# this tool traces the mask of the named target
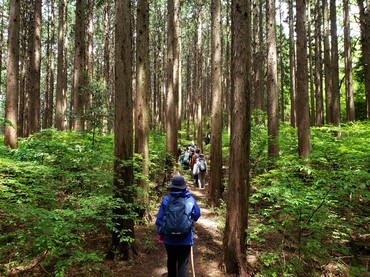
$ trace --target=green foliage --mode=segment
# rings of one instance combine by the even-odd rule
[[[307,272],[328,263],[335,258],[350,257],[352,252],[351,243],[357,236],[365,235],[369,232],[364,227],[370,219],[366,209],[370,199],[369,187],[370,173],[368,169],[370,163],[368,138],[370,137],[370,126],[368,122],[356,122],[341,127],[342,138],[333,137],[333,127],[311,128],[312,154],[309,160],[303,160],[298,158],[296,147],[295,129],[282,126],[280,130],[280,156],[272,161],[267,159],[267,154],[262,146],[267,140],[266,136],[259,135],[258,125],[252,129],[252,150],[251,159],[253,172],[251,202],[251,225],[248,231],[248,244],[265,250],[260,254],[265,268],[263,272],[269,276],[268,272],[274,272],[279,276],[286,274],[299,274],[300,270]]]
[[[67,274],[69,266],[92,268],[104,259],[104,253],[95,246],[91,247],[87,243],[91,237],[104,234],[109,237],[112,226],[112,213],[113,207],[118,207],[125,204],[113,198],[112,172],[113,166],[113,136],[99,136],[93,146],[91,142],[91,134],[67,132],[60,132],[50,129],[41,132],[19,142],[19,149],[13,150],[0,146],[1,161],[0,166],[0,219],[2,223],[0,229],[0,272],[5,271],[5,265],[11,261],[11,267],[17,266],[22,262],[26,264],[42,253],[46,256],[42,261],[42,265],[47,268],[51,267],[55,276],[63,276]]]

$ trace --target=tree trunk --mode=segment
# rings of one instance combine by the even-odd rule
[[[211,143],[211,149],[210,158],[211,162],[209,188],[210,201],[213,206],[218,206],[222,195],[222,82],[222,70],[221,66],[222,62],[221,55],[221,0],[212,0],[211,16],[212,20],[212,35],[211,46],[212,50],[211,54],[212,72],[211,79],[213,100],[212,103],[212,112]]]
[[[293,0],[290,0],[289,3],[289,54],[290,76],[290,98],[291,106],[290,110],[291,116],[290,115],[291,123],[292,128],[297,126],[296,105],[296,93],[297,95],[296,88],[296,61],[295,56],[296,58],[295,52],[296,52],[295,48],[294,33],[294,27],[293,6]]]
[[[322,67],[322,48],[321,29],[321,25],[322,19],[320,5],[320,0],[315,0],[315,58],[315,79],[316,101],[316,118],[315,122],[316,126],[324,126],[324,116],[323,111],[324,113],[323,100],[323,87],[322,76],[323,72]]]
[[[365,85],[366,103],[367,112],[366,115],[367,119],[370,119],[370,36],[369,32],[370,20],[370,10],[369,1],[366,1],[367,5],[364,8],[364,0],[357,0],[358,6],[359,6],[360,16],[361,41],[362,47],[362,61],[364,68],[364,81]]]
[[[73,89],[73,95],[74,99],[73,104],[73,127],[75,131],[80,131],[84,130],[84,122],[83,118],[84,112],[84,104],[83,106],[84,98],[83,87],[85,83],[84,79],[85,59],[85,53],[86,49],[85,44],[85,20],[86,0],[76,0],[76,7],[75,38],[74,66]]]
[[[349,6],[349,0],[343,0],[343,7],[344,29],[344,48],[345,70],[345,80],[346,102],[346,117],[347,121],[354,121],[355,119],[354,93],[353,87],[352,68],[352,51],[351,42],[350,29]]]
[[[306,30],[305,26],[306,20],[306,11],[305,13],[306,4],[305,0],[297,1],[296,8],[297,22],[296,20],[297,43],[297,111],[300,111],[297,114],[298,136],[298,153],[300,157],[305,157],[309,156],[311,150],[310,141],[310,122],[309,111],[308,96],[307,53],[307,49]]]
[[[139,0],[137,7],[137,40],[136,47],[137,45],[136,60],[136,86],[135,109],[135,152],[141,155],[142,159],[141,173],[145,176],[139,180],[139,185],[142,191],[139,194],[139,202],[141,206],[140,216],[143,217],[147,206],[148,198],[148,188],[147,179],[149,171],[149,99],[150,95],[149,86],[150,81],[149,76],[149,4],[147,0]]]
[[[203,0],[197,0],[197,31],[196,54],[196,73],[195,79],[196,77],[195,96],[195,102],[194,104],[196,108],[195,119],[195,128],[197,137],[197,146],[202,150],[202,140],[203,136],[202,131],[202,96],[203,88],[202,84],[203,62],[203,47],[202,34],[203,30],[202,26],[203,18]]]
[[[30,92],[29,96],[30,110],[30,131],[31,133],[40,131],[40,111],[41,113],[40,104],[40,87],[41,65],[41,20],[42,16],[41,12],[42,0],[35,0],[34,6],[32,28],[32,35],[31,37],[32,43],[30,51]]]
[[[323,28],[324,32],[323,37],[324,35],[324,64],[325,86],[325,91],[326,99],[325,97],[326,111],[326,123],[328,124],[332,123],[332,113],[331,111],[332,105],[331,106],[332,101],[332,79],[331,81],[332,75],[331,58],[329,40],[329,32],[328,11],[327,0],[323,0]]]
[[[267,0],[267,42],[268,48],[267,79],[268,103],[268,154],[271,156],[277,156],[279,153],[279,144],[278,140],[279,130],[279,116],[278,109],[279,103],[277,85],[277,64],[276,41],[276,23],[275,19],[276,15],[275,10],[275,0]]]
[[[53,121],[53,110],[54,88],[54,52],[55,34],[54,15],[55,17],[54,6],[54,0],[50,1],[50,19],[48,23],[48,30],[49,42],[47,46],[48,51],[47,58],[48,56],[47,69],[47,75],[46,86],[47,88],[45,94],[45,105],[44,109],[43,128],[48,128],[52,127]]]
[[[246,251],[246,231],[248,224],[248,205],[249,183],[249,165],[250,143],[250,82],[249,78],[251,53],[250,42],[250,21],[251,23],[250,2],[247,0],[232,0],[233,11],[232,16],[233,20],[232,29],[232,93],[231,97],[232,103],[232,107],[231,111],[232,119],[230,145],[230,170],[227,205],[226,224],[224,232],[223,247],[223,260],[227,273],[237,274],[239,276],[247,276],[245,257]]]
[[[13,148],[17,148],[17,144],[18,140],[17,135],[18,102],[18,98],[19,62],[19,42],[20,20],[20,0],[10,0],[9,7],[9,16],[8,35],[9,33],[8,42],[7,67],[6,78],[6,89],[5,112],[5,117],[6,123],[4,127],[4,145]]]
[[[0,12],[0,50],[0,77],[2,76],[3,58],[4,32],[4,5],[3,1],[1,1]],[[3,81],[2,83],[2,78],[0,78],[0,98],[2,95],[2,87]]]
[[[56,101],[55,122],[55,126],[57,130],[63,131],[67,129],[67,121],[65,113],[67,106],[67,100],[66,91],[64,88],[64,75],[66,70],[64,67],[64,54],[65,56],[64,47],[65,39],[64,24],[65,26],[64,18],[65,4],[65,0],[59,0],[58,13],[58,49],[57,64],[58,62],[57,69],[57,82]]]
[[[132,218],[130,209],[133,205],[136,193],[133,187],[133,168],[132,164],[133,152],[133,112],[132,89],[132,56],[131,19],[129,15],[131,14],[130,0],[118,0],[116,3],[116,18],[115,41],[115,125],[114,123],[115,144],[114,179],[115,197],[122,200],[126,204],[118,207],[113,210],[114,217],[113,218],[114,229],[112,235],[112,249],[108,254],[108,258],[113,258],[118,255],[125,260],[132,258],[134,248],[132,244],[134,237],[134,219]],[[127,239],[122,240],[122,236]]]
[[[94,44],[93,46],[94,40],[94,24],[93,20],[94,10],[94,0],[87,0],[87,5],[86,9],[87,11],[86,18],[87,16],[86,33],[86,53],[85,51],[86,59],[86,82],[85,87],[87,88],[84,95],[84,112],[88,117],[88,122],[85,123],[86,130],[95,132],[93,131],[96,127],[94,122],[100,119],[95,118],[96,114],[93,107],[93,85],[94,65],[93,61],[94,57]]]
[[[176,45],[175,30],[175,21],[176,5],[178,4],[178,0],[168,0],[168,34],[167,41],[168,45],[167,50],[167,96],[166,119],[166,130],[167,140],[166,145],[167,153],[175,160],[167,160],[167,165],[171,171],[172,164],[177,158],[177,113],[178,99],[175,94],[176,94],[175,81],[177,79],[176,75],[178,71],[175,67],[179,65],[175,61],[175,49]]]
[[[330,17],[331,29],[330,27],[331,33],[331,49],[332,81],[332,100],[331,104],[332,106],[332,123],[336,126],[340,126],[340,98],[339,75],[339,61],[338,48],[337,25],[336,4],[335,0],[330,0]],[[337,135],[341,135],[338,132]]]

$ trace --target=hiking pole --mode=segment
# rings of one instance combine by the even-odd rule
[[[194,261],[193,249],[193,245],[191,245],[191,249],[190,256],[191,260],[192,272],[193,277],[195,277]]]

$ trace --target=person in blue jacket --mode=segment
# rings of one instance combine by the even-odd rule
[[[193,221],[197,221],[201,214],[200,209],[196,201],[187,189],[187,185],[185,180],[182,175],[177,174],[173,178],[168,188],[170,193],[163,197],[156,220],[156,224],[159,236],[159,242],[163,243],[164,242],[167,254],[167,261],[168,277],[188,277],[188,270],[189,256],[191,249],[191,247],[194,243],[194,234],[192,229],[185,237],[177,238],[160,234],[159,230],[162,225],[167,205],[171,195],[180,197],[191,198],[187,200],[194,205],[191,212],[191,217]]]

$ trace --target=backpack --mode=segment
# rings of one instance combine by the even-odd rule
[[[193,221],[191,217],[191,212],[193,208],[193,203],[190,199],[190,197],[185,198],[180,196],[174,196],[170,195],[170,198],[167,205],[162,224],[160,228],[159,233],[165,235],[175,238],[180,238],[186,236],[192,229],[193,225]]]
[[[206,164],[204,160],[205,159],[199,159],[199,171],[202,172],[206,172],[207,169]]]
[[[184,155],[183,160],[183,164],[185,165],[189,165],[190,155],[189,151],[188,153],[187,151]]]

